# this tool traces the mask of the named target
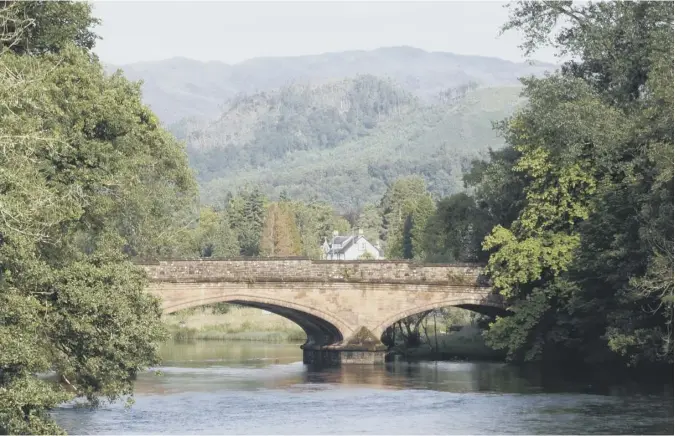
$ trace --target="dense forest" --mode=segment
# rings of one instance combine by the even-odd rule
[[[484,334],[491,347],[505,351],[510,361],[597,365],[604,368],[673,369],[673,7],[665,2],[568,3],[514,2],[505,30],[520,30],[527,53],[546,43],[574,58],[548,77],[522,79],[522,88],[457,87],[430,106],[386,80],[368,76],[313,86],[298,85],[230,100],[221,120],[194,128],[187,122],[174,131],[188,140],[199,177],[210,177],[207,188],[208,203],[199,202],[197,184],[185,148],[141,101],[141,87],[119,73],[108,74],[91,51],[97,38],[89,4],[65,2],[4,2],[0,8],[0,187],[0,433],[60,433],[47,412],[62,402],[81,397],[93,404],[132,395],[135,374],[157,362],[157,346],[166,336],[158,300],[145,293],[146,278],[133,260],[161,257],[320,256],[320,244],[336,230],[343,234],[362,229],[371,242],[380,241],[388,258],[433,262],[484,262],[495,289],[506,298],[512,315],[492,320]],[[221,153],[236,163],[210,164]],[[59,376],[59,384],[38,376],[51,371]],[[488,118],[501,119],[491,131]]]
[[[371,76],[363,76],[353,79],[317,87],[297,85],[283,88],[279,91],[239,97],[230,101],[220,118],[206,129],[194,132],[188,136],[192,164],[201,180],[208,181],[214,178],[222,177],[236,169],[256,169],[264,166],[271,161],[281,159],[291,153],[310,150],[333,149],[343,142],[366,136],[381,121],[396,113],[409,112],[415,109],[414,98],[391,84]]]
[[[503,146],[503,142],[490,127],[491,123],[510,115],[521,102],[518,87],[480,88],[473,82],[442,92],[434,105],[425,104],[393,83],[371,76],[362,76],[319,86],[297,85],[276,91],[241,97],[229,102],[220,119],[207,125],[185,121],[169,128],[180,138],[186,140],[191,164],[201,185],[202,202],[217,205],[225,194],[248,184],[259,185],[266,195],[276,199],[284,191],[296,200],[328,202],[344,212],[378,201],[389,185],[401,176],[421,175],[428,183],[433,194],[439,197],[462,191],[462,176],[469,168],[472,160],[486,154],[489,148]]]

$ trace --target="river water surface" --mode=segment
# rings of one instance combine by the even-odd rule
[[[395,362],[382,366],[351,366],[324,369],[310,368],[302,364],[302,355],[298,345],[208,341],[204,342],[166,344],[162,351],[164,362],[159,376],[150,371],[139,376],[136,385],[136,403],[129,409],[120,404],[105,405],[95,410],[69,405],[53,411],[56,419],[70,434],[435,434],[673,434],[673,406],[672,385],[653,388],[639,394],[633,389],[602,387],[583,382],[575,383],[545,380],[538,374],[496,363]]]

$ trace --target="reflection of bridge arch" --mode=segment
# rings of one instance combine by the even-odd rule
[[[163,313],[168,314],[185,309],[223,302],[266,310],[290,320],[300,326],[307,335],[307,341],[305,345],[317,345],[317,346],[338,344],[354,332],[348,325],[331,314],[316,308],[308,307],[298,303],[269,298],[262,298],[243,293],[233,293],[235,294],[220,295],[212,297],[201,297],[183,301],[164,307]]]
[[[427,311],[439,309],[446,307],[457,307],[473,311],[479,313],[493,316],[497,314],[505,314],[506,310],[503,304],[498,298],[490,298],[490,296],[484,298],[468,297],[462,297],[449,298],[449,300],[434,302],[409,308],[400,312],[389,316],[382,321],[372,332],[380,337],[388,327],[392,326],[396,322],[408,317],[414,315]]]

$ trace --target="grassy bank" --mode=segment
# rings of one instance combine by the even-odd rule
[[[280,316],[259,309],[228,305],[224,311],[222,307],[217,311],[210,307],[204,307],[178,312],[165,317],[165,321],[174,340],[211,340],[234,341],[254,341],[280,343],[284,342],[299,343],[304,342],[306,337],[304,331],[294,323]]]
[[[481,333],[481,330],[474,326],[468,325],[463,327],[459,331],[439,333],[437,335],[429,334],[428,339],[424,335],[421,346],[411,348],[407,348],[401,345],[391,349],[394,353],[406,359],[435,360],[484,360],[488,361],[503,360],[505,356],[503,352],[495,350],[486,345]]]

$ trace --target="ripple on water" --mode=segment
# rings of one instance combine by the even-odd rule
[[[302,362],[298,361],[290,364],[273,364],[262,367],[254,366],[223,366],[219,365],[200,367],[188,367],[168,366],[153,368],[146,372],[153,373],[157,371],[164,374],[191,375],[204,375],[241,377],[254,376],[258,377],[273,376],[277,374],[284,374],[302,372],[304,371],[304,366]]]
[[[673,397],[639,395],[631,397],[593,395],[570,388],[568,392],[546,392],[544,387],[503,365],[447,362],[437,363],[396,364],[379,367],[368,366],[321,369],[309,368],[299,363],[251,365],[252,353],[239,353],[247,356],[230,365],[216,359],[199,366],[165,366],[158,368],[164,375],[142,374],[137,381],[137,402],[131,409],[125,409],[121,403],[109,404],[95,411],[65,405],[54,412],[57,421],[71,433],[86,434],[495,434],[629,434],[673,434]]]

